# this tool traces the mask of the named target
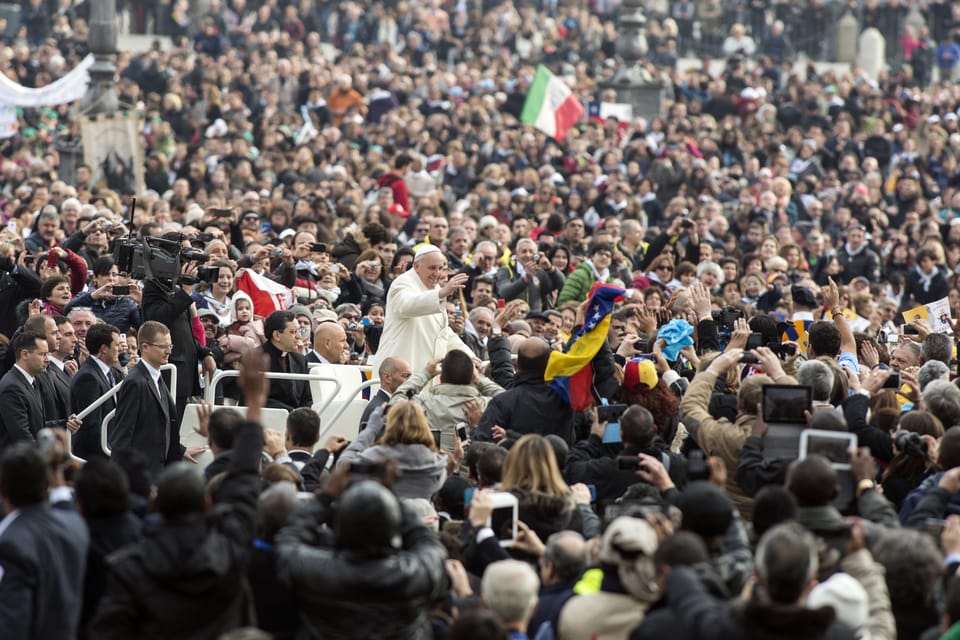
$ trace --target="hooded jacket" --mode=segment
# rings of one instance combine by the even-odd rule
[[[423,498],[428,499],[441,488],[446,479],[446,457],[421,444],[402,444],[388,445],[372,444],[381,434],[375,428],[368,428],[363,430],[341,455],[337,464],[341,465],[358,460],[367,463],[379,463],[389,458],[395,460],[400,474],[392,488],[399,498]]]
[[[165,520],[146,532],[142,541],[110,555],[106,591],[91,627],[91,638],[206,639],[255,622],[252,603],[245,577],[255,529],[256,504],[261,483],[258,471],[263,442],[263,429],[258,423],[242,423],[236,427],[234,455],[228,474],[219,491],[217,503],[208,514],[195,513],[172,520]]]
[[[260,347],[265,341],[263,324],[262,320],[253,317],[253,302],[249,295],[242,291],[237,291],[231,301],[231,316],[233,323],[229,328],[226,337],[227,345],[223,348],[224,356],[223,360],[225,365],[235,365],[246,351]],[[247,301],[250,305],[251,320],[242,324],[237,319],[237,303],[241,301]]]
[[[466,421],[464,405],[470,401],[478,402],[484,410],[491,398],[503,392],[504,388],[482,375],[476,385],[463,385],[440,382],[430,388],[424,389],[430,380],[429,374],[424,371],[417,371],[397,389],[392,398],[398,400],[407,398],[407,393],[411,391],[417,394],[416,398],[420,402],[431,428],[441,431],[441,448],[449,452],[453,452],[453,431],[458,422]]]

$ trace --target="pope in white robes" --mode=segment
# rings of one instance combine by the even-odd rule
[[[468,279],[466,273],[451,276],[442,288],[439,283],[446,267],[446,258],[436,246],[428,245],[417,251],[412,269],[396,278],[390,287],[386,302],[384,326],[376,358],[379,363],[388,357],[401,358],[410,364],[413,371],[418,371],[434,358],[442,358],[450,350],[459,349],[473,356],[472,352],[449,327],[445,306],[446,298],[464,287]]]

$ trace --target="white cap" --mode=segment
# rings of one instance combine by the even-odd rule
[[[414,261],[418,261],[422,259],[426,256],[433,253],[441,253],[440,249],[435,245],[425,245],[415,252]]]

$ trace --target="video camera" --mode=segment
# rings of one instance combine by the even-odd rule
[[[734,325],[737,319],[745,317],[743,311],[737,307],[726,305],[720,310],[711,312],[713,320],[717,323],[720,336],[728,338],[731,336],[734,330]]]
[[[219,268],[199,266],[197,278],[182,273],[182,264],[192,261],[202,263],[209,259],[208,254],[203,250],[182,246],[182,237],[178,240],[155,237],[146,237],[139,240],[131,236],[123,236],[115,242],[113,258],[120,273],[127,274],[132,278],[152,280],[162,287],[171,289],[176,283],[195,284],[199,281],[215,283],[219,275]]]

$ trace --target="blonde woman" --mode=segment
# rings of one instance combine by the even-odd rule
[[[538,434],[527,434],[520,438],[511,448],[504,462],[499,490],[513,493],[519,500],[519,519],[544,540],[554,533],[566,529],[577,531],[586,534],[593,533],[592,528],[599,524],[589,506],[590,498],[589,489],[582,484],[569,487],[564,480],[559,468],[553,448],[546,438]]]
[[[386,424],[381,436],[372,421],[344,452],[339,463],[381,464],[391,459],[395,461],[399,473],[393,489],[400,498],[429,498],[441,488],[448,474],[458,467],[463,456],[462,444],[455,438],[453,455],[447,455],[439,450],[426,418],[419,404],[409,401],[401,401],[387,409]]]

